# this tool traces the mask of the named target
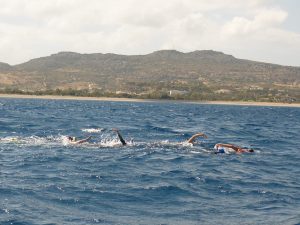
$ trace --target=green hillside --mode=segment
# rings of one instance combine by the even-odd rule
[[[287,102],[300,102],[300,67],[283,66],[240,59],[220,52],[207,50],[184,53],[173,50],[164,50],[145,55],[135,55],[131,56],[111,54],[82,54],[70,52],[63,52],[49,56],[30,60],[25,63],[13,66],[0,62],[0,92],[12,93],[65,94],[89,96],[113,96],[147,98],[159,98],[205,100],[241,100]]]

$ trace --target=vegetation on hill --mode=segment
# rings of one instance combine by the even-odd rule
[[[46,57],[38,58],[25,63],[13,66],[0,62],[0,92],[5,93],[70,95],[81,96],[100,96],[169,99],[204,100],[232,100],[286,102],[300,102],[300,67],[283,66],[246,60],[238,59],[230,55],[209,50],[184,53],[173,50],[164,50],[145,55],[136,55],[130,56],[111,54],[83,54],[68,52],[63,52]]]

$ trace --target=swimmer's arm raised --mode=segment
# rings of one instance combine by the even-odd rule
[[[119,139],[122,144],[122,145],[126,145],[127,144],[125,140],[123,138],[118,129],[114,128],[111,130],[114,131],[117,133]]]
[[[221,147],[225,147],[235,149],[233,150],[238,151],[239,148],[240,150],[240,148],[234,145],[230,144],[225,144],[219,143],[215,145],[217,147],[215,148]]]
[[[91,139],[92,136],[88,136],[90,137],[74,142],[77,144],[79,144],[87,142]]]
[[[189,143],[193,143],[197,137],[202,137],[207,138],[207,136],[203,133],[198,133],[196,134],[195,134],[190,138],[186,141]]]

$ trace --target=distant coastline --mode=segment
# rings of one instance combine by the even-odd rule
[[[6,94],[76,96],[91,97],[170,100],[195,101],[230,101],[300,103],[299,95],[300,85],[300,67],[284,66],[236,58],[232,55],[212,50],[198,50],[186,53],[175,50],[159,50],[149,54],[141,55],[126,55],[97,53],[93,54],[82,54],[74,52],[61,52],[40,58],[36,58],[22,64],[12,65],[0,62],[0,93]]]
[[[0,94],[0,98],[31,99],[44,99],[63,100],[67,100],[98,101],[102,101],[135,102],[180,102],[187,103],[202,104],[229,105],[252,106],[264,106],[287,107],[300,107],[300,103],[287,103],[267,102],[263,102],[241,101],[204,101],[174,100],[147,99],[127,98],[100,97],[91,97],[69,96],[47,95],[32,95],[10,94]]]

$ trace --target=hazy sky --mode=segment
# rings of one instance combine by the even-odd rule
[[[6,62],[13,65],[24,62],[30,59],[48,55],[62,51],[72,51],[82,53],[97,53],[144,54],[163,49],[174,49],[185,52],[207,49],[215,50],[234,55],[235,57],[288,65],[300,66],[300,0],[295,0],[0,0],[0,62]]]

